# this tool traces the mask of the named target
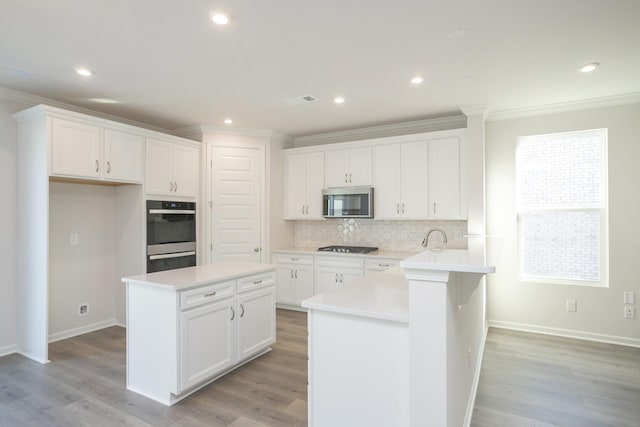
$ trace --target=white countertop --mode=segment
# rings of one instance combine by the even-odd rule
[[[398,272],[394,273],[383,272],[369,275],[355,279],[346,285],[331,290],[324,293],[302,301],[302,306],[306,308],[358,316],[408,323],[408,283],[404,275]]]
[[[435,251],[427,250],[403,260],[401,263],[402,268],[406,270],[423,270],[444,271],[474,273],[486,274],[495,272],[495,265],[491,265],[485,261],[484,251],[479,248],[478,250],[468,249],[463,250],[457,249],[449,249],[441,251]]]
[[[122,278],[122,282],[129,283],[133,283],[164,287],[175,290],[180,290],[211,283],[234,279],[250,275],[268,272],[275,270],[275,266],[271,264],[247,263],[237,263],[223,262],[196,266],[126,277]]]
[[[378,251],[367,254],[358,254],[334,252],[318,251],[317,248],[305,247],[299,247],[297,248],[289,248],[273,250],[272,253],[290,253],[314,255],[329,256],[348,256],[353,257],[376,258],[385,258],[401,260],[413,256],[416,252],[385,251]]]

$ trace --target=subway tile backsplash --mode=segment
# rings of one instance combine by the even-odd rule
[[[392,221],[365,219],[329,219],[322,221],[295,221],[295,247],[317,247],[331,245],[377,246],[380,250],[410,252],[423,250],[421,244],[427,232],[433,228],[442,228],[446,233],[448,241],[447,248],[463,249],[467,247],[467,239],[463,237],[467,232],[467,222],[458,220],[444,221],[404,220]],[[442,244],[440,233],[432,233],[430,246]]]

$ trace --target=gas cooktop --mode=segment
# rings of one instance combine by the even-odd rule
[[[354,246],[329,246],[325,247],[318,248],[318,251],[323,251],[345,253],[366,254],[377,251],[379,249],[376,247]]]

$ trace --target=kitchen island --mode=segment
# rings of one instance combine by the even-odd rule
[[[495,271],[494,267],[485,263],[483,251],[471,250],[426,251],[401,261],[402,269],[363,277],[349,284],[303,301],[302,306],[309,309],[309,426],[420,426],[431,425],[441,427],[462,426],[470,415],[480,364],[485,330],[483,309],[485,293],[476,291],[483,275]]]
[[[171,405],[210,383],[231,370],[267,352],[275,341],[275,267],[268,264],[244,263],[218,263],[127,277],[121,279],[126,285],[127,309],[127,388],[166,405]]]

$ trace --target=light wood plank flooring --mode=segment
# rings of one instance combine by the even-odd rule
[[[0,358],[0,426],[223,426],[246,427],[307,425],[307,346],[306,313],[277,310],[277,343],[271,352],[233,372],[172,407],[167,407],[125,389],[125,330],[115,327],[50,344],[51,364],[41,365],[16,354]],[[640,427],[640,349],[496,329],[491,329],[488,335],[475,408],[471,426],[476,427],[508,427],[593,426]]]
[[[272,351],[229,374],[172,407],[165,406],[126,390],[125,347],[125,328],[114,327],[53,343],[49,347],[50,364],[42,365],[15,354],[0,358],[0,426],[183,426],[187,427],[208,426],[258,427],[267,426],[307,426],[307,340],[306,313],[277,310],[277,341]]]
[[[487,338],[471,427],[548,427],[555,426],[606,427],[640,427],[640,349],[601,343],[491,328]]]

